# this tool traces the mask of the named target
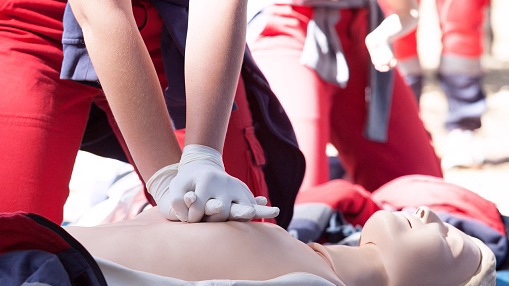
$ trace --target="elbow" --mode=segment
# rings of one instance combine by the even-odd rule
[[[418,24],[419,20],[419,10],[417,9],[411,9],[409,12],[409,20],[410,24],[408,25],[413,25],[413,28],[416,28]]]
[[[405,30],[410,31],[412,31],[417,28],[417,27],[419,20],[419,13],[418,9],[410,9],[405,15],[401,17],[402,24],[405,28]]]

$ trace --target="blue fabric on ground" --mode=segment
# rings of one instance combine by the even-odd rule
[[[505,270],[501,271],[497,271],[497,281],[496,286],[509,286],[509,270]]]
[[[70,280],[67,272],[64,266],[59,259],[57,255],[48,252],[37,250],[27,250],[23,251],[17,251],[8,253],[0,256],[0,285],[21,285],[25,283],[30,283],[57,286],[69,286],[73,285]]]
[[[484,242],[493,252],[495,254],[497,262],[497,269],[501,269],[506,264],[507,260],[508,253],[509,243],[507,236],[503,235],[491,228],[481,222],[470,219],[465,218],[461,218],[451,215],[444,213],[438,213],[438,215],[443,221],[448,223],[454,226],[467,234],[477,238]]]

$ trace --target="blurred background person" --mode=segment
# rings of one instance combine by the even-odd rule
[[[424,174],[438,177],[442,176],[441,168],[430,139],[419,116],[418,107],[411,91],[397,72],[391,69],[395,63],[389,46],[392,41],[413,29],[417,23],[417,3],[412,0],[395,0],[379,1],[385,14],[371,1],[295,1],[257,0],[248,3],[248,43],[255,59],[287,112],[295,130],[300,147],[306,158],[307,167],[301,190],[329,181],[329,162],[325,151],[328,142],[336,148],[349,179],[371,191],[394,178],[410,174]],[[375,62],[378,70],[374,70],[371,59]],[[375,53],[383,56],[375,59]]]
[[[447,99],[448,111],[445,125],[447,136],[442,159],[442,167],[446,169],[457,167],[468,167],[480,165],[484,159],[482,153],[475,143],[475,131],[482,127],[481,120],[487,109],[486,96],[483,86],[484,72],[481,60],[484,52],[486,12],[490,4],[490,0],[474,0],[470,1],[450,0],[435,0],[441,36],[441,44],[442,48],[438,67],[437,76],[441,87]],[[394,43],[395,54],[398,59],[398,67],[411,87],[418,101],[420,101],[423,85],[424,75],[419,58],[417,38],[417,31],[416,30]]]

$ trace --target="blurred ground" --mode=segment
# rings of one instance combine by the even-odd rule
[[[490,69],[485,81],[488,98],[488,111],[483,119],[483,126],[476,134],[476,138],[482,149],[488,162],[479,168],[468,168],[445,170],[444,175],[447,181],[453,182],[469,189],[496,203],[504,215],[509,215],[509,69],[502,70]],[[421,103],[421,115],[428,130],[432,135],[437,153],[442,154],[446,134],[443,125],[446,116],[447,106],[444,95],[433,76],[429,73]]]
[[[509,58],[501,52],[509,53],[509,46],[506,42],[509,38],[504,36],[504,38],[499,38],[496,46],[488,42],[486,48],[487,52],[482,65],[486,68],[485,88],[488,98],[488,110],[483,119],[483,126],[476,134],[476,138],[488,162],[479,168],[445,170],[445,176],[446,180],[465,187],[496,203],[502,214],[509,216]],[[428,73],[421,101],[421,115],[428,130],[432,135],[437,152],[440,156],[444,146],[445,132],[444,125],[447,107],[444,95],[436,80],[434,72],[438,64],[440,45],[440,33],[436,24],[436,17],[432,1],[428,0],[423,0],[421,6],[421,35],[426,35],[426,41],[420,41],[420,50],[427,53],[421,53],[421,60]],[[505,27],[498,26],[491,28],[498,32],[503,28],[502,32],[507,34],[509,18],[505,19],[501,18],[492,18],[492,26],[497,20],[496,25],[500,25],[505,22]],[[494,8],[500,11],[503,5],[508,5],[509,1],[498,2],[494,0],[492,4],[500,6]],[[496,13],[491,12],[494,17]]]

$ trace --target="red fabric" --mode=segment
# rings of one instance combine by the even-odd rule
[[[368,192],[362,187],[343,180],[334,180],[305,190],[299,193],[295,204],[314,203],[322,203],[330,206],[333,210],[342,212],[349,223],[363,225],[371,215],[382,208],[396,210],[401,210],[405,208],[416,208],[422,206],[427,206],[431,209],[438,212],[446,212],[451,215],[476,220],[492,228],[501,234],[505,236],[505,226],[501,216],[495,204],[487,200],[473,192],[451,183],[447,183],[443,179],[429,176],[417,175],[409,175],[392,180],[372,193]]]
[[[63,56],[61,42],[63,29],[62,22],[66,1],[52,1],[20,0],[3,2],[0,11],[0,66],[4,72],[0,78],[0,152],[1,156],[0,173],[4,176],[0,183],[1,195],[0,212],[25,211],[41,215],[60,225],[63,219],[63,207],[69,192],[69,183],[76,156],[80,146],[92,101],[105,110],[112,126],[125,150],[125,145],[102,91],[70,81],[59,80]],[[148,21],[142,31],[160,74],[163,72],[159,47],[149,42],[156,40],[161,29],[160,20],[154,16],[155,21]],[[137,15],[142,15],[139,7],[134,9]],[[165,76],[159,76],[163,81]]]
[[[44,216],[57,224],[61,224],[63,217],[63,207],[69,192],[69,183],[74,163],[86,125],[91,104],[95,102],[106,111],[112,126],[129,158],[130,157],[104,96],[100,90],[69,81],[61,81],[59,77],[63,55],[61,43],[62,31],[62,20],[66,1],[38,0],[1,1],[0,8],[0,66],[4,72],[0,78],[0,171],[2,175],[0,182],[0,212],[26,211]],[[256,195],[269,196],[260,159],[264,159],[261,149],[248,147],[256,147],[257,141],[252,135],[252,123],[243,88],[239,88],[236,101],[243,107],[233,114],[226,140],[224,157],[227,170],[233,175],[246,182]],[[132,8],[141,33],[155,65],[162,87],[167,87],[160,47],[160,34],[162,30],[162,22],[155,8],[146,1],[138,2]]]
[[[471,0],[467,1],[459,0],[436,0],[442,33],[442,39],[443,49],[442,54],[447,55],[457,55],[472,58],[479,58],[483,55],[484,29],[485,9],[489,3],[489,0]]]
[[[68,250],[72,247],[59,235],[36,223],[24,213],[18,212],[13,213],[0,213],[0,218],[2,222],[0,225],[0,232],[2,239],[0,239],[0,255],[9,252],[18,250],[37,249],[53,253],[60,253]]]
[[[505,227],[500,214],[495,204],[483,198],[475,193],[464,188],[444,181],[443,179],[425,176],[412,175],[414,176],[407,176],[391,181],[374,192],[372,197],[374,201],[381,205],[388,205],[397,210],[407,207],[412,207],[427,206],[436,211],[443,211],[456,216],[464,217],[479,221],[496,230],[501,234],[505,235]]]
[[[163,27],[163,23],[155,7],[150,4],[150,1],[133,1],[133,13],[141,35],[148,50],[157,72],[159,80],[163,89],[168,86],[166,76],[164,71],[164,67],[161,48],[161,35]]]
[[[413,31],[393,43],[393,49],[394,55],[398,60],[403,61],[407,60],[418,59],[418,49],[417,34],[417,30],[413,30]]]
[[[484,49],[483,45],[484,39],[484,24],[486,9],[489,4],[489,0],[471,0],[467,1],[461,0],[437,0],[436,4],[439,17],[440,26],[442,30],[442,45],[443,47],[442,54],[450,56],[458,56],[466,58],[479,58],[483,55]],[[414,58],[418,58],[417,31],[414,32],[399,40],[394,45],[394,50],[396,58],[403,60]]]
[[[93,285],[107,285],[99,267],[88,251],[68,233],[58,225],[37,214],[21,212],[14,213],[0,213],[0,256],[2,256],[2,285],[19,285],[23,284],[52,285]]]
[[[0,212],[8,212],[21,210],[41,214],[58,224],[62,222],[63,206],[69,191],[68,186],[74,162],[84,131],[90,106],[94,97],[101,93],[97,90],[84,87],[78,84],[59,80],[59,73],[62,61],[61,40],[62,26],[61,21],[65,5],[65,1],[34,1],[3,1],[0,8],[0,66],[3,72],[0,81],[0,173],[3,177],[0,181]]]
[[[326,183],[302,191],[297,195],[296,204],[311,203],[322,203],[327,205],[336,212],[341,212],[348,221],[350,223],[354,225],[363,225],[372,214],[381,209],[371,198],[371,193],[365,190],[362,186],[356,185],[344,180],[333,180]]]

